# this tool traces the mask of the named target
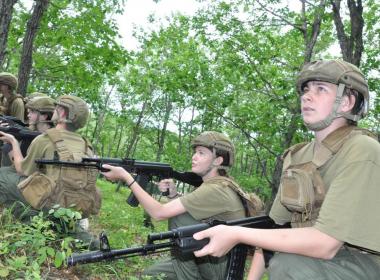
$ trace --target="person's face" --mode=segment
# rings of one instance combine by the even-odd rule
[[[192,157],[192,172],[193,172],[197,174],[203,174],[208,170],[214,159],[214,156],[211,150],[205,147],[201,146],[197,146],[194,151],[194,153]]]
[[[53,115],[51,119],[53,122],[57,122],[58,121],[62,118],[62,114],[64,113],[64,108],[60,106],[57,105],[54,110]]]
[[[304,88],[303,93],[301,97],[301,110],[303,119],[305,123],[311,124],[316,123],[325,119],[332,111],[336,96],[337,92],[337,85],[330,83],[326,82],[314,81],[309,81]]]
[[[30,109],[28,109],[28,115],[27,115],[29,123],[32,124],[36,123],[38,121],[38,117],[39,115],[38,111]]]
[[[9,95],[10,91],[9,86],[4,84],[0,84],[0,93],[4,95],[6,97]]]

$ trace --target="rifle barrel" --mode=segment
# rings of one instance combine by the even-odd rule
[[[126,258],[138,255],[147,255],[157,251],[163,252],[159,249],[172,248],[175,244],[174,240],[173,241],[155,244],[147,244],[143,246],[139,247],[130,248],[113,250],[104,251],[98,250],[100,251],[92,251],[87,253],[73,254],[72,256],[68,257],[66,261],[68,266],[73,266],[79,263],[90,263],[113,259],[117,259],[120,257]]]

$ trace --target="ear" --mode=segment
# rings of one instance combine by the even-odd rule
[[[66,118],[67,116],[67,111],[64,107],[60,106],[58,106],[58,110],[59,108],[58,112],[60,117],[62,118]]]
[[[219,166],[223,163],[223,157],[219,156],[218,157],[214,159],[214,165]]]
[[[342,101],[340,107],[340,111],[343,112],[350,112],[353,108],[355,104],[356,99],[354,95],[348,95],[350,96],[344,95],[342,99]]]

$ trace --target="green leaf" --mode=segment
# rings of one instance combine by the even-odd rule
[[[64,259],[64,254],[63,256],[62,252],[57,252],[55,255],[54,263],[55,267],[59,268],[63,263]]]
[[[55,250],[53,248],[49,247],[48,246],[46,251],[48,255],[53,257],[55,254]]]
[[[0,267],[0,277],[4,278],[8,276],[9,274],[9,269],[5,267]]]

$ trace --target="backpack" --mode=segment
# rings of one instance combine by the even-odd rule
[[[59,173],[56,183],[57,184],[56,191],[51,199],[57,204],[59,204],[64,207],[69,207],[74,204],[76,209],[82,212],[84,216],[88,216],[91,214],[96,214],[100,211],[101,201],[100,193],[96,186],[96,181],[98,172],[95,168],[83,167],[78,168],[74,167],[70,167],[56,166]],[[80,161],[83,157],[87,157],[92,155],[91,147],[85,138],[83,138],[85,142],[85,148],[82,155],[77,158],[67,148],[58,130],[54,129],[47,130],[47,135],[54,144],[60,160],[65,161]]]
[[[257,216],[263,212],[264,208],[263,202],[261,200],[256,194],[252,193],[247,193],[232,179],[228,177],[222,176],[221,176],[214,178],[221,181],[226,181],[229,183],[225,185],[227,185],[238,194],[242,202],[243,206],[245,210],[246,217],[250,217]]]
[[[97,169],[86,167],[69,167],[57,165],[52,167],[55,173],[54,179],[38,171],[34,173],[25,180],[20,183],[18,187],[26,200],[33,207],[37,209],[50,208],[58,204],[63,208],[73,207],[78,211],[82,212],[83,217],[87,217],[91,215],[99,212],[101,205],[101,195],[99,190],[96,186],[96,181],[98,173]],[[47,135],[54,144],[59,160],[66,161],[80,161],[82,157],[92,156],[91,147],[85,139],[85,147],[82,153],[74,155],[66,146],[59,130],[55,129],[50,129],[46,131]]]

